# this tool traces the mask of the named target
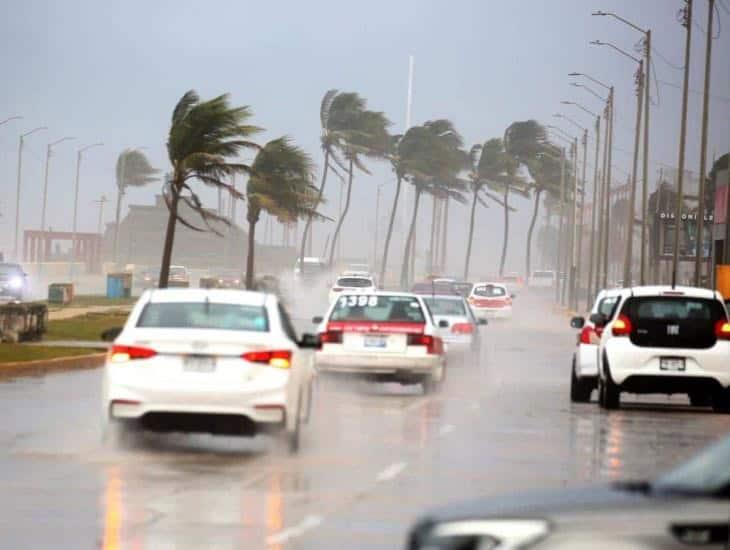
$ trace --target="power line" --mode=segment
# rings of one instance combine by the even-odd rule
[[[652,51],[669,66],[674,69],[678,71],[684,71],[684,66],[680,66],[673,63],[670,60],[654,47],[652,47]]]
[[[726,96],[723,96],[715,94],[709,94],[709,97],[713,99],[727,103],[730,103],[730,97]],[[681,89],[680,85],[671,82],[660,80],[658,82],[664,85],[679,89]],[[698,95],[702,95],[703,91],[698,90],[689,88],[689,92]]]

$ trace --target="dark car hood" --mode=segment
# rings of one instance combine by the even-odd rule
[[[425,517],[426,521],[433,520],[441,521],[470,518],[507,517],[549,517],[562,512],[595,509],[625,508],[644,505],[659,498],[650,496],[644,489],[643,484],[624,484],[613,486],[602,486],[560,490],[538,491],[520,494],[474,500],[434,510]]]

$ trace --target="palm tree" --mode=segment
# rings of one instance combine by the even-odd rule
[[[468,155],[462,150],[463,140],[451,121],[440,119],[410,129],[408,133],[409,140],[404,139],[400,147],[401,153],[412,160],[407,169],[410,174],[408,181],[414,186],[415,194],[414,205],[407,237],[401,273],[401,287],[407,287],[411,274],[409,268],[411,255],[414,251],[412,246],[421,195],[425,193],[434,195],[447,196],[463,202],[464,183],[458,177],[460,173],[468,164]]]
[[[137,149],[125,149],[118,157],[116,165],[116,179],[117,193],[115,225],[113,247],[113,259],[116,265],[118,258],[118,240],[122,201],[128,187],[140,187],[159,180],[157,176],[159,170],[153,168],[145,154]]]
[[[158,285],[163,289],[167,286],[177,221],[196,231],[210,231],[221,234],[210,222],[230,224],[228,219],[204,208],[200,199],[191,186],[192,179],[209,186],[227,191],[235,198],[244,198],[227,180],[233,174],[240,172],[250,172],[250,166],[232,161],[242,149],[260,149],[258,145],[246,139],[262,129],[245,123],[252,116],[249,107],[230,107],[228,94],[202,102],[197,93],[191,90],[185,93],[174,108],[167,144],[168,154],[172,167],[172,173],[162,189],[169,213]],[[201,219],[205,227],[198,227],[180,215],[179,208],[181,201]]]
[[[330,89],[325,94],[321,102],[320,111],[321,136],[320,141],[324,156],[324,164],[321,182],[318,191],[318,201],[322,200],[329,169],[336,170],[330,161],[332,160],[345,171],[347,169],[339,156],[337,151],[343,147],[344,136],[349,122],[349,113],[357,109],[360,104],[360,99],[357,94],[349,93],[341,93],[336,89]],[[301,263],[305,254],[307,243],[311,241],[311,230],[312,218],[307,216],[302,237],[301,247],[299,257]]]
[[[391,123],[382,112],[371,111],[366,109],[366,101],[355,94],[351,94],[359,100],[352,103],[353,109],[347,112],[347,120],[346,129],[343,133],[342,152],[347,164],[347,173],[348,177],[345,203],[337,223],[330,245],[329,258],[328,262],[331,267],[333,263],[335,250],[343,223],[349,211],[355,166],[366,174],[370,174],[369,169],[362,163],[361,156],[376,159],[382,159],[386,157],[390,141],[388,129]]]
[[[385,238],[383,253],[379,278],[380,283],[384,285],[389,248],[392,235],[395,218],[397,211],[403,179],[406,177],[406,173],[407,159],[403,158],[400,152],[400,145],[405,136],[401,135],[394,135],[390,137],[387,157],[396,176],[396,187],[387,230]]]
[[[254,285],[255,232],[262,210],[283,222],[290,223],[303,218],[310,220],[323,217],[315,211],[321,200],[319,191],[313,183],[313,164],[311,158],[300,148],[291,143],[289,138],[283,137],[268,142],[257,154],[251,167],[251,176],[247,184],[246,195],[248,207],[247,216],[249,227],[245,285],[247,289],[252,289]]]

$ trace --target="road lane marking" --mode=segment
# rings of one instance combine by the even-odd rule
[[[445,424],[447,425],[442,426],[440,430],[439,431],[439,436],[441,437],[445,436],[454,431],[454,426],[450,424]]]
[[[406,462],[396,462],[387,467],[376,476],[376,481],[381,482],[390,481],[396,477],[406,468],[407,464]]]
[[[267,545],[276,545],[288,542],[289,541],[302,535],[308,531],[317,527],[322,523],[323,519],[321,516],[315,515],[308,515],[298,524],[267,537],[266,542]]]

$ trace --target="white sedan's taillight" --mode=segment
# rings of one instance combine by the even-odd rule
[[[135,360],[148,359],[157,355],[156,351],[149,348],[137,346],[113,345],[109,352],[109,361],[113,363],[123,363]]]
[[[268,364],[269,366],[286,369],[290,368],[292,353],[290,350],[258,350],[245,353],[240,357],[245,360],[254,363]]]

